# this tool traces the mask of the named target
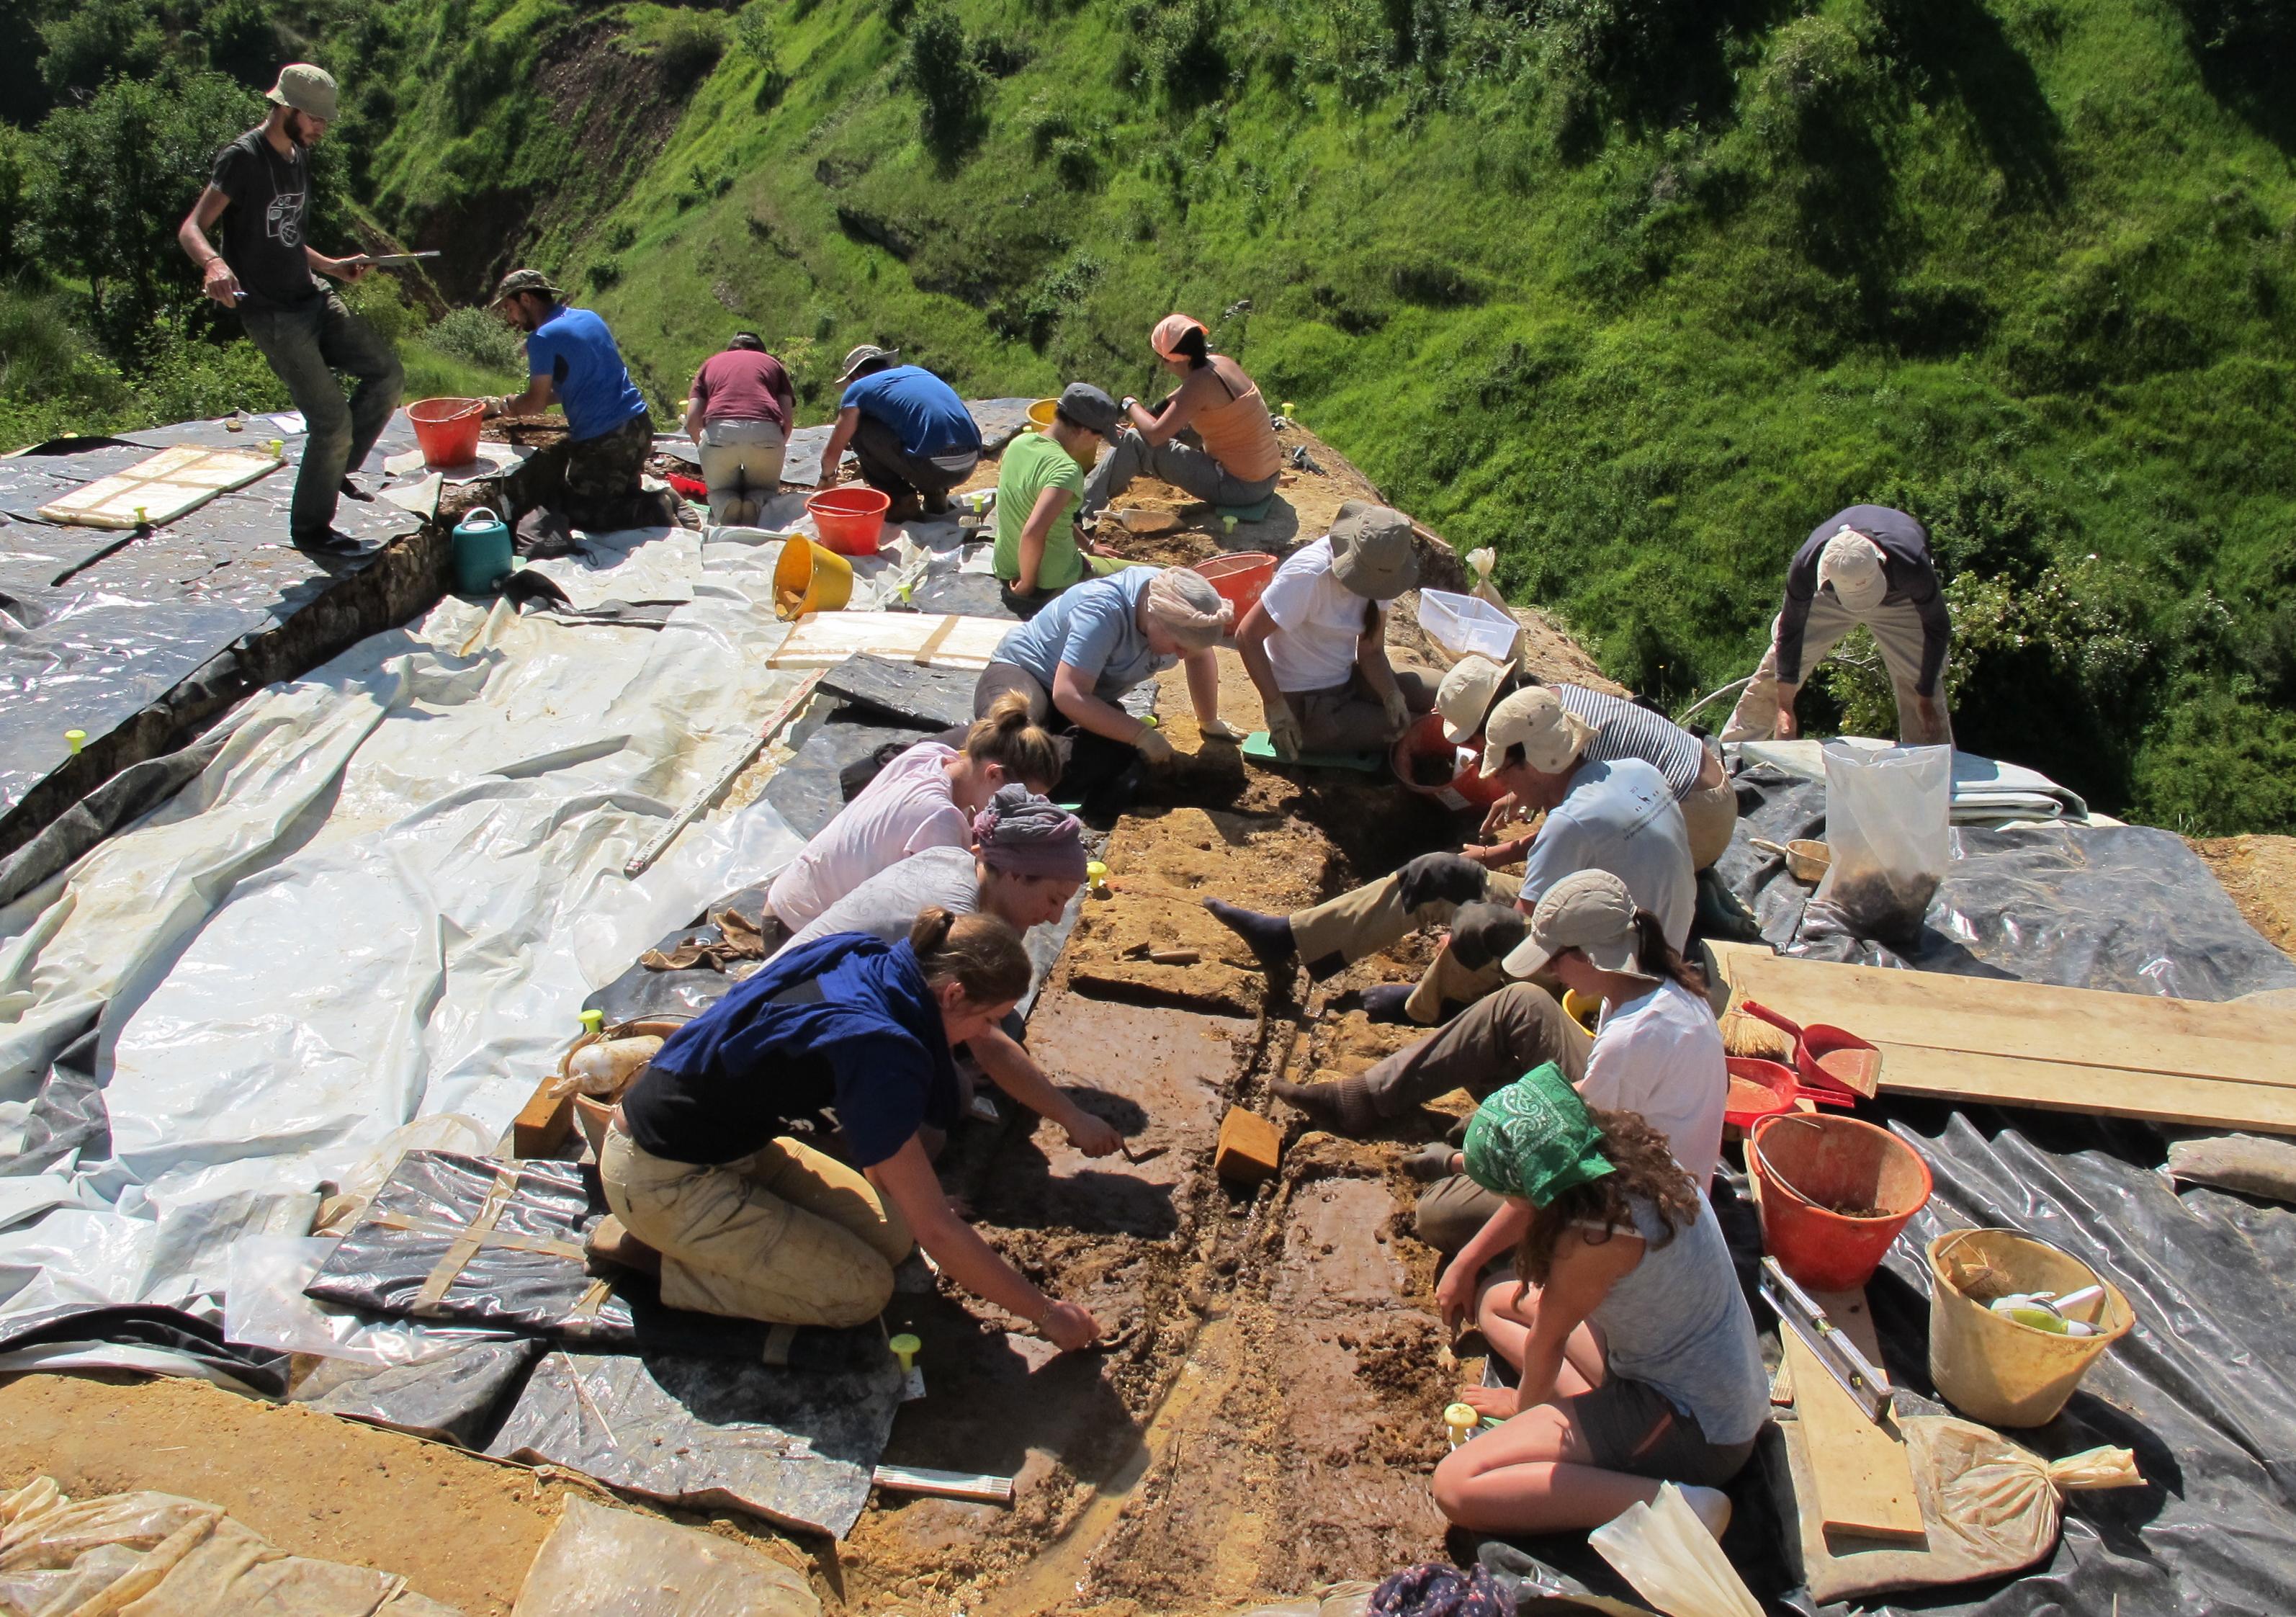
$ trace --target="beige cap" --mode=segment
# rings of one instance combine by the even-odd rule
[[[1530,917],[1529,936],[1505,957],[1504,969],[1512,976],[1527,979],[1543,969],[1556,953],[1575,948],[1599,969],[1655,981],[1659,980],[1640,967],[1635,923],[1636,905],[1623,881],[1611,871],[1589,868],[1575,872],[1556,882],[1539,899]]]
[[[1437,691],[1435,708],[1441,718],[1446,740],[1455,745],[1464,745],[1480,729],[1496,697],[1517,667],[1512,660],[1503,666],[1476,653],[1466,655],[1445,675]]]
[[[1533,685],[1508,695],[1491,710],[1486,721],[1480,775],[1487,778],[1497,773],[1512,746],[1521,745],[1527,766],[1543,774],[1560,775],[1578,757],[1595,734],[1594,727],[1562,707],[1554,689]]]
[[[309,63],[291,63],[282,68],[276,83],[266,94],[267,100],[330,123],[336,120],[338,111],[338,86],[332,76],[323,69]]]
[[[1394,509],[1364,501],[1349,500],[1339,508],[1329,531],[1334,578],[1351,593],[1375,601],[1390,600],[1414,587],[1418,579],[1418,562],[1409,519]]]
[[[1822,589],[1831,586],[1842,606],[1852,612],[1870,611],[1882,603],[1889,590],[1883,553],[1871,539],[1845,524],[1826,542],[1820,554],[1817,567],[1817,586]]]
[[[878,359],[898,360],[898,350],[871,344],[861,344],[849,350],[845,357],[842,373],[837,380],[840,385],[852,381],[855,373],[864,365]]]

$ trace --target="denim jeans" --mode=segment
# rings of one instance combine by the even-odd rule
[[[308,428],[291,506],[290,532],[298,541],[324,535],[332,526],[345,474],[364,463],[400,399],[404,373],[396,353],[331,290],[292,308],[241,310],[244,331],[285,385]],[[347,401],[337,371],[354,378],[356,384]]]

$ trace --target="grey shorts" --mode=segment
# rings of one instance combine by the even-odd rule
[[[1593,1464],[1606,1470],[1667,1481],[1720,1488],[1742,1469],[1756,1447],[1753,1439],[1728,1445],[1708,1441],[1694,1417],[1677,1411],[1665,1396],[1648,1383],[1613,1375],[1594,1391],[1559,1400],[1593,1453]]]

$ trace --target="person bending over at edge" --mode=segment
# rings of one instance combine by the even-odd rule
[[[338,93],[333,77],[314,64],[292,63],[283,68],[266,99],[272,103],[265,120],[217,152],[209,182],[178,229],[177,242],[202,273],[202,291],[209,300],[238,314],[247,335],[287,389],[308,427],[290,508],[290,539],[297,548],[318,554],[354,554],[360,543],[333,528],[340,494],[372,500],[353,480],[399,402],[404,373],[396,353],[339,296],[314,281],[312,271],[350,283],[361,280],[372,266],[324,256],[307,243],[312,151],[336,117]],[[348,404],[336,372],[357,379]],[[208,236],[221,223],[219,250]]]
[[[1085,486],[1081,518],[1087,526],[1139,475],[1151,475],[1218,506],[1252,506],[1270,497],[1276,487],[1283,460],[1269,413],[1257,385],[1234,359],[1209,351],[1207,328],[1190,316],[1174,313],[1157,324],[1151,333],[1151,346],[1161,365],[1182,382],[1152,413],[1129,396],[1122,401],[1128,429],[1121,431]]]
[[[1038,795],[1049,793],[1061,778],[1060,750],[1054,737],[1031,718],[1026,701],[1009,692],[965,731],[961,749],[933,739],[918,743],[898,754],[814,836],[773,882],[768,894],[769,911],[790,933],[802,929],[875,874],[930,848],[970,849],[974,820],[1004,785],[1018,783]]]
[[[1606,871],[1584,871],[1564,878],[1539,899],[1527,937],[1504,964],[1517,979],[1542,973],[1603,1006],[1592,1040],[1544,986],[1519,981],[1477,1003],[1433,1038],[1380,1062],[1362,1077],[1357,1118],[1390,1119],[1458,1088],[1481,1099],[1531,1067],[1554,1063],[1591,1106],[1636,1112],[1653,1128],[1702,1192],[1710,1186],[1719,1156],[1728,1086],[1726,1051],[1704,976],[1668,943],[1654,915],[1636,909],[1622,882]],[[1420,1238],[1440,1252],[1457,1251],[1499,1208],[1492,1197],[1464,1174],[1455,1136],[1406,1159],[1414,1177],[1437,1180],[1420,1198],[1414,1219]]]
[[[1085,879],[1087,860],[1078,820],[1017,783],[1001,787],[972,823],[973,848],[933,847],[896,862],[865,881],[797,932],[783,953],[838,932],[865,932],[890,941],[902,936],[921,908],[938,907],[960,915],[980,912],[994,915],[1021,932],[1059,920]],[[1095,1157],[1117,1150],[1121,1138],[1112,1127],[1076,1105],[1034,1062],[1021,1043],[1022,1023],[1016,1014],[969,1041],[969,1053],[992,1081],[1014,1101],[1060,1124],[1078,1150]]]
[[[1393,668],[1386,646],[1388,614],[1395,598],[1417,585],[1418,565],[1409,519],[1388,507],[1352,499],[1341,505],[1327,533],[1288,556],[1235,630],[1235,644],[1263,702],[1270,743],[1281,757],[1296,758],[1304,751],[1355,751],[1382,746],[1400,735],[1414,716],[1432,710],[1438,681],[1420,669]]]
[[[1455,1329],[1472,1317],[1496,1354],[1521,1371],[1515,1389],[1463,1388],[1460,1400],[1505,1424],[1470,1439],[1439,1463],[1432,1480],[1436,1504],[1454,1524],[1483,1533],[1521,1534],[1595,1529],[1673,1482],[1718,1539],[1730,1518],[1725,1487],[1743,1466],[1769,1414],[1767,1383],[1750,1311],[1712,1209],[1655,1130],[1636,1113],[1587,1108],[1554,1065],[1546,1065],[1482,1103],[1466,1130],[1466,1172],[1504,1205],[1443,1272],[1436,1293],[1445,1323]],[[1513,1250],[1516,1274],[1485,1280],[1486,1266]]]
[[[1424,926],[1449,924],[1449,938],[1419,983],[1401,996],[1401,1013],[1425,1025],[1480,999],[1505,981],[1498,961],[1522,938],[1523,915],[1560,878],[1584,868],[1609,869],[1624,882],[1638,907],[1657,915],[1669,946],[1685,948],[1697,900],[1686,822],[1671,784],[1655,765],[1636,757],[1598,758],[1599,732],[1566,707],[1555,689],[1537,685],[1510,694],[1490,710],[1480,771],[1503,786],[1521,812],[1546,811],[1518,879],[1488,867],[1524,853],[1519,843],[1419,856],[1390,876],[1292,916],[1265,915],[1210,899],[1205,907],[1249,942],[1271,971],[1289,971],[1303,957],[1310,975],[1321,981]],[[1382,1018],[1395,1016],[1397,1006],[1365,998]]]
[[[898,351],[865,344],[849,350],[840,382],[844,388],[836,421],[823,456],[818,486],[826,490],[841,481],[843,452],[849,447],[856,455],[863,480],[890,498],[886,521],[900,522],[947,511],[950,492],[972,475],[982,447],[978,426],[962,400],[944,381],[922,366],[898,365]]]
[[[1017,933],[1001,920],[927,908],[899,943],[852,934],[830,937],[779,956],[668,1038],[616,1107],[599,1161],[611,1212],[590,1241],[596,1260],[657,1273],[665,1306],[785,1325],[852,1327],[880,1315],[893,1293],[893,1267],[920,1244],[947,1276],[998,1307],[1029,1320],[1064,1351],[1089,1346],[1100,1327],[1086,1309],[1049,1296],[1014,1269],[952,1211],[917,1131],[954,1123],[961,1102],[952,1049],[1007,1016],[1030,986],[1032,969]],[[790,1137],[791,1123],[832,1107],[851,1167]]]
[[[703,362],[693,382],[684,427],[697,446],[713,523],[720,525],[756,525],[765,504],[779,494],[787,437],[794,419],[795,398],[785,368],[753,332],[736,332],[724,350]]]

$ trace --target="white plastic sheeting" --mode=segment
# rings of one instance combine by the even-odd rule
[[[706,817],[635,882],[621,866],[664,820],[713,778],[803,677],[767,666],[787,629],[773,614],[769,579],[780,546],[761,534],[611,536],[554,572],[578,598],[685,598],[661,629],[557,623],[448,599],[416,628],[375,636],[303,679],[259,693],[234,716],[229,742],[200,781],[0,915],[0,1157],[20,1150],[30,1106],[56,1055],[94,1026],[111,1139],[0,1190],[0,1317],[72,1303],[149,1301],[215,1311],[238,1237],[305,1235],[324,1180],[346,1178],[379,1141],[412,1119],[454,1112],[498,1132],[557,1060],[584,997],[710,899],[771,874],[800,843],[764,802]],[[855,605],[873,604],[944,559],[906,546],[863,569]]]

